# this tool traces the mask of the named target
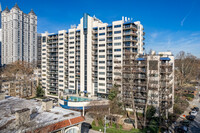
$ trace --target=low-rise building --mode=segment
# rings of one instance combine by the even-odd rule
[[[0,77],[2,78],[1,89],[1,90],[5,92],[6,95],[11,96],[24,98],[27,97],[34,97],[36,94],[36,88],[38,84],[38,78],[32,75],[28,76],[27,75],[17,74],[15,78]]]
[[[15,133],[47,133],[51,132],[58,133],[80,133],[80,128],[81,124],[84,120],[84,117],[80,115],[82,114],[79,112],[65,109],[58,107],[53,107],[53,105],[52,101],[48,100],[39,101],[33,100],[27,100],[15,97],[7,97],[6,99],[0,100],[0,114],[1,118],[0,125],[0,132]]]

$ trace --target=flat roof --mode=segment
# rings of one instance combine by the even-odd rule
[[[60,107],[55,107],[50,110],[51,111],[45,112],[43,111],[42,106],[41,107],[42,103],[41,101],[32,100],[28,100],[20,98],[14,97],[8,97],[5,99],[0,101],[0,132],[6,132],[13,133],[21,131],[32,131],[37,129],[40,128],[40,129],[51,126],[56,126],[56,124],[61,123],[69,123],[68,125],[66,124],[59,124],[61,128],[75,124],[84,121],[84,118],[82,117],[80,112],[64,109]],[[30,109],[30,122],[25,126],[16,127],[15,124],[16,123],[15,112],[19,110],[23,110],[24,109]],[[73,123],[74,120],[77,121]],[[35,112],[36,113],[31,113],[31,112]],[[54,129],[55,130],[53,127],[52,130]]]

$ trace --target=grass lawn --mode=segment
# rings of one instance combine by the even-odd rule
[[[122,127],[118,128],[110,127],[112,128],[107,128],[106,131],[108,133],[145,133],[145,130],[135,129],[129,130],[131,131],[126,131],[121,128]],[[99,131],[100,128],[102,132],[104,131],[104,127],[102,126],[97,127],[97,126],[92,125],[92,129],[95,130]]]

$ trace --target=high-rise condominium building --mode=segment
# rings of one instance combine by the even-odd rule
[[[144,36],[143,27],[139,21],[134,22],[127,18],[117,21],[113,21],[112,24],[103,23],[103,22],[95,17],[92,17],[85,13],[82,19],[81,17],[80,23],[77,27],[73,26],[68,30],[64,30],[60,31],[56,34],[52,34],[46,33],[42,34],[42,85],[45,90],[47,96],[57,97],[61,95],[70,94],[86,93],[90,96],[106,96],[111,88],[113,84],[118,84],[121,92],[122,90],[122,71],[124,56],[125,53],[132,53],[135,55],[139,54],[143,54],[144,48],[143,49],[144,42],[143,44]]]
[[[2,56],[2,64],[9,64],[18,60],[34,63],[37,59],[37,17],[33,10],[30,11],[28,15],[22,12],[16,3],[15,5],[10,11],[7,6],[1,15],[2,31],[2,48],[1,52]]]

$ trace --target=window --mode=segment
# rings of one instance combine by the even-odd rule
[[[100,66],[99,69],[105,69],[105,67],[104,66]]]
[[[68,62],[71,64],[72,64],[75,62],[73,61]]]
[[[74,32],[70,32],[70,34],[74,34]]]
[[[120,46],[121,45],[120,41],[119,43],[114,43],[115,46]]]
[[[120,52],[122,50],[120,49],[114,49],[115,52]]]
[[[63,52],[59,52],[59,54],[63,54]]]
[[[69,81],[70,83],[74,83],[74,81]]]
[[[99,44],[99,47],[104,47],[106,45],[104,44]]]
[[[100,27],[99,30],[104,30],[106,28],[104,27]]]
[[[59,57],[59,59],[63,59],[63,57]]]
[[[42,37],[42,42],[46,42],[46,37]]]
[[[74,54],[74,51],[70,51],[70,54]]]
[[[105,33],[99,33],[99,36],[105,35]]]
[[[74,58],[74,56],[70,56],[70,59]]]
[[[105,78],[99,78],[99,80],[105,80]]]
[[[74,68],[74,66],[70,66],[70,68]]]
[[[118,40],[122,38],[121,37],[114,37],[114,40]]]
[[[74,73],[74,71],[69,71],[69,73]]]
[[[64,48],[62,47],[58,49],[62,50]]]
[[[120,25],[115,25],[114,28],[118,28],[122,26]]]
[[[45,47],[47,45],[43,44],[42,47]]]
[[[70,42],[70,44],[74,44],[74,42]]]
[[[58,39],[61,40],[63,40],[63,38]]]
[[[105,83],[99,83],[99,86],[105,86]]]
[[[70,78],[74,78],[74,76],[70,76]]]
[[[100,89],[98,90],[104,92],[106,90],[104,89]]]
[[[122,32],[121,31],[114,31],[114,34],[118,34]]]
[[[70,49],[74,49],[73,45],[71,48],[70,46]]]
[[[59,43],[59,45],[63,45],[63,43]]]
[[[70,88],[74,88],[74,86],[70,85]]]
[[[70,39],[74,39],[74,37],[70,37]]]
[[[114,55],[114,57],[121,57],[121,55]]]
[[[105,50],[99,50],[99,52],[105,52]]]
[[[63,36],[63,33],[62,33],[60,34],[59,35],[59,36]]]
[[[59,73],[63,73],[63,71],[59,71]]]
[[[105,72],[99,72],[99,75],[105,75]]]
[[[99,39],[99,41],[105,41],[105,39]]]
[[[105,63],[105,61],[99,61],[100,65],[101,64]]]
[[[63,66],[59,66],[59,68],[63,68]]]
[[[105,55],[99,55],[99,58],[105,58]]]

